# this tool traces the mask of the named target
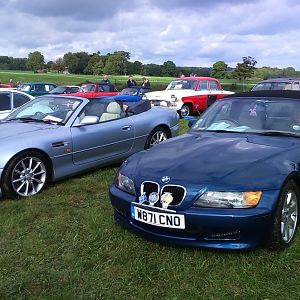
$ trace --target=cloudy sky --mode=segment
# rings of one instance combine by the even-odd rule
[[[118,50],[130,51],[131,61],[139,60],[144,63],[153,63],[162,64],[169,59],[179,66],[211,66],[215,61],[224,60],[230,67],[235,67],[237,62],[241,62],[243,56],[253,56],[258,62],[257,67],[267,66],[283,68],[291,66],[300,71],[300,1],[296,0],[178,0],[60,0],[0,0],[0,54],[16,57],[27,57],[30,52],[39,51],[44,55],[46,61],[53,60],[70,51],[75,52],[84,51],[91,53],[99,51],[103,54],[111,53]]]

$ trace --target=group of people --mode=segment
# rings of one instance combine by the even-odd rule
[[[127,87],[137,86],[138,85],[136,81],[133,77],[134,76],[130,75],[129,76],[127,83]],[[143,77],[142,80],[141,86],[144,87],[150,87],[150,81],[145,77]],[[109,77],[106,73],[103,77],[102,81],[100,83],[112,84],[111,83],[109,79]]]

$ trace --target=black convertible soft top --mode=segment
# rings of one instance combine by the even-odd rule
[[[232,94],[224,97],[223,99],[226,98],[240,97],[238,98],[246,97],[265,97],[284,98],[300,99],[300,91],[288,90],[267,90],[265,91],[254,91],[238,93]]]

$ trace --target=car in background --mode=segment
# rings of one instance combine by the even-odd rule
[[[113,84],[107,83],[86,83],[81,85],[79,91],[75,93],[70,94],[70,95],[79,97],[88,98],[104,97],[109,96],[114,96],[118,94],[118,91]]]
[[[132,102],[136,102],[142,100],[143,95],[152,91],[150,87],[134,86],[130,87],[125,88],[115,96],[109,97],[112,99],[117,100],[115,101]]]
[[[0,119],[2,119],[6,117],[12,110],[21,106],[31,100],[35,98],[34,97],[23,92],[13,89],[1,88],[0,91]]]
[[[259,91],[231,95],[216,102],[202,114],[200,119],[194,123],[189,132],[148,150],[137,153],[126,160],[120,168],[110,189],[110,197],[116,221],[123,226],[150,239],[164,243],[227,249],[242,249],[266,245],[273,249],[284,249],[293,243],[299,223],[300,198],[300,93],[295,91]]]
[[[149,100],[153,106],[161,106],[168,107],[177,111],[183,116],[185,116],[197,111],[197,105],[193,103],[206,102],[200,108],[204,107],[208,103],[213,103],[214,101],[232,93],[233,92],[225,91],[223,90],[220,83],[217,79],[209,77],[182,77],[174,80],[170,83],[164,91],[157,91],[151,92],[146,94],[143,98]],[[182,100],[185,96],[185,102]],[[190,98],[186,98],[187,97],[192,97]]]
[[[49,92],[49,94],[69,94],[78,92],[80,88],[80,86],[68,85],[61,85],[63,86],[58,86]]]
[[[300,91],[300,78],[273,78],[271,79],[265,80],[258,83],[250,90],[254,91],[271,90],[293,90]]]
[[[42,191],[48,183],[103,166],[123,161],[133,153],[155,146],[167,139],[177,135],[179,129],[177,112],[166,109],[151,108],[150,102],[144,101],[128,104],[125,111],[122,104],[113,100],[80,98],[63,95],[48,95],[38,97],[15,110],[0,123],[0,185],[2,194],[8,197],[25,197],[32,196]]]
[[[34,82],[30,83],[23,83],[16,89],[34,96],[40,96],[46,94],[47,94],[52,90],[57,87],[57,85],[52,83],[38,82]]]
[[[10,88],[10,89],[14,88],[12,84],[6,84],[0,83],[0,88]]]

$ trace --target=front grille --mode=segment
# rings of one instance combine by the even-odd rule
[[[141,193],[142,195],[144,191],[145,192],[147,197],[148,198],[151,193],[154,192],[159,193],[159,187],[158,183],[147,181],[149,182],[144,182],[141,187]]]
[[[173,200],[171,204],[169,205],[176,205],[180,204],[183,199],[184,199],[186,191],[182,186],[172,185],[167,185],[162,188],[161,195],[167,192],[171,193],[173,197]]]
[[[147,197],[148,198],[151,193],[155,192],[159,194],[159,201],[154,205],[157,207],[162,207],[161,204],[160,200],[161,196],[165,193],[171,193],[173,198],[173,200],[170,204],[170,206],[175,206],[180,204],[185,197],[186,193],[186,189],[182,186],[176,185],[164,185],[161,190],[160,187],[158,183],[149,181],[146,181],[142,183],[141,188],[141,194],[145,193]]]

